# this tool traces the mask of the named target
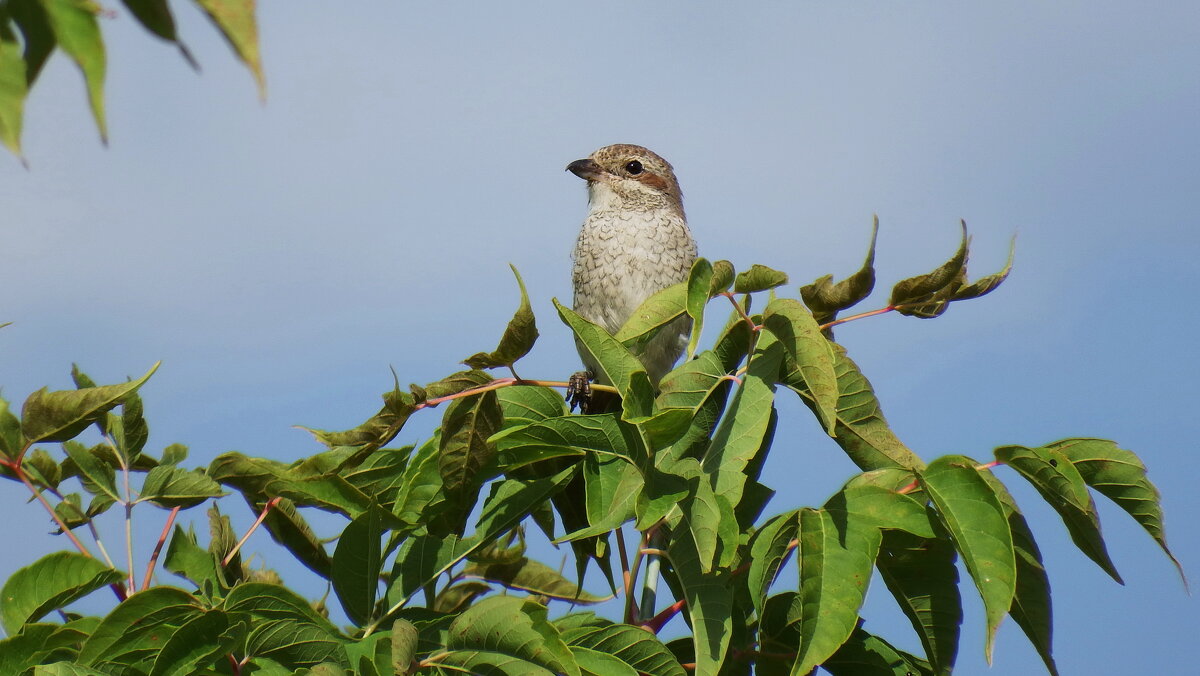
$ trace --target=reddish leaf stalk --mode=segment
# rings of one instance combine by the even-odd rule
[[[527,380],[514,377],[498,378],[485,385],[448,395],[427,400],[414,406],[415,410],[435,407],[442,403],[512,386],[520,385],[565,388],[569,386],[569,382],[561,381]],[[596,384],[592,384],[591,389],[605,392],[618,393],[614,387]]]
[[[720,294],[728,299],[733,305],[743,320],[748,323],[752,331],[756,332],[760,331],[762,327],[754,322],[752,318],[747,314],[745,310],[737,300],[732,292],[727,291]]]
[[[686,599],[680,599],[640,626],[651,631],[656,634],[675,616],[681,612],[686,606]]]
[[[263,522],[271,510],[282,498],[278,496],[269,500],[256,520],[235,546],[222,561],[222,566],[228,566],[252,534]]]
[[[141,592],[147,590],[150,584],[153,572],[166,539],[177,515],[180,510],[180,506],[176,506],[171,511],[156,544],[148,563],[141,588]]]
[[[883,308],[846,317],[834,320],[830,322],[820,325],[820,329],[825,330],[844,323],[882,314],[896,310],[899,306],[894,306],[890,305]]]

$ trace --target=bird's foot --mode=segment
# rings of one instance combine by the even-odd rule
[[[577,407],[582,414],[589,414],[592,394],[590,384],[595,375],[588,371],[580,371],[571,375],[568,381],[565,398],[572,413]]]

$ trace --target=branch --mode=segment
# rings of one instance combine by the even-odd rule
[[[151,580],[152,574],[166,539],[177,515],[180,510],[178,505],[171,510],[148,563],[141,588],[141,592],[147,590]]]
[[[271,510],[282,498],[277,496],[268,501],[256,520],[234,547],[222,561],[222,567],[227,567],[252,534],[263,522]]]

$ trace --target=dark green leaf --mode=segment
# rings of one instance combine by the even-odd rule
[[[1182,567],[1168,548],[1163,525],[1163,514],[1158,489],[1147,479],[1145,466],[1134,453],[1118,447],[1115,442],[1099,439],[1076,438],[1057,441],[1047,446],[1068,456],[1087,484],[1114,502],[1133,517],[1154,539],[1175,565],[1181,577],[1186,582]]]
[[[519,307],[507,326],[496,349],[490,353],[478,353],[464,360],[467,365],[477,369],[505,366],[510,366],[530,351],[538,336],[535,319],[524,283],[517,269],[510,264],[520,289],[520,300]]]
[[[567,601],[574,605],[587,605],[601,602],[612,597],[601,597],[588,593],[575,584],[567,580],[561,573],[537,561],[523,557],[512,563],[469,564],[462,572],[462,576],[478,578],[499,584],[507,588],[549,598]]]
[[[569,413],[562,396],[551,388],[539,386],[515,386],[497,390],[497,396],[505,418],[505,425],[528,422],[534,422],[550,418],[564,416]]]
[[[750,539],[749,567],[747,571],[747,584],[756,613],[761,617],[768,592],[785,561],[794,549],[799,530],[799,519],[798,512],[794,510],[772,518],[760,527]]]
[[[416,652],[418,637],[417,629],[409,622],[399,618],[393,624],[391,630],[391,660],[393,669],[398,673],[409,673],[416,658]]]
[[[202,667],[210,667],[217,658],[230,652],[240,640],[244,640],[246,628],[245,624],[234,624],[226,613],[214,610],[189,620],[170,635],[155,658],[149,676],[190,676],[199,672]]]
[[[951,299],[952,301],[965,300],[979,297],[989,293],[999,286],[1008,276],[1011,270],[1015,249],[1015,236],[1010,245],[1010,250],[1005,265],[1001,271],[983,277],[972,283],[957,290]]]
[[[948,675],[954,666],[959,642],[962,610],[958,586],[958,570],[955,564],[957,557],[953,546],[947,537],[922,538],[900,531],[889,531],[884,533],[881,549],[876,564],[883,580],[920,638],[926,654],[930,659],[935,673]]]
[[[825,661],[821,666],[833,676],[932,676],[935,672],[929,663],[917,657],[899,650],[887,642],[858,628],[831,658]]]
[[[198,70],[198,65],[187,48],[178,38],[175,21],[166,0],[121,0],[143,27],[160,38],[176,45],[187,62],[194,68]]]
[[[789,277],[784,273],[759,264],[754,264],[750,269],[737,274],[733,288],[734,293],[750,293],[774,288],[786,284]]]
[[[1067,455],[1052,448],[1028,448],[1021,446],[1007,446],[996,449],[995,454],[998,460],[1014,469],[1031,483],[1039,493],[1060,515],[1077,547],[1119,583],[1123,582],[1108,554],[1101,532],[1098,513],[1084,480]]]
[[[7,401],[0,397],[0,455],[10,460],[15,459],[21,452],[23,445],[19,418],[13,414]]]
[[[874,216],[871,240],[866,258],[861,268],[852,275],[836,283],[832,283],[832,275],[825,275],[800,289],[801,298],[812,312],[817,322],[823,324],[835,319],[838,312],[853,306],[867,297],[873,289],[875,281],[874,261],[879,221],[877,216]]]
[[[818,325],[809,312],[800,302],[793,299],[778,298],[769,302],[763,314],[763,326],[780,341],[786,351],[805,390],[813,401],[813,407],[823,427],[830,435],[834,436],[839,399],[838,378],[835,368],[835,358],[830,341],[823,336]],[[777,370],[770,377],[773,382],[776,378]]]
[[[1005,512],[995,492],[976,468],[976,462],[964,456],[945,456],[934,461],[920,475],[921,485],[932,500],[983,599],[987,624],[985,654],[990,664],[996,629],[1011,606],[1015,594],[1016,564],[1012,535]]]
[[[856,465],[865,470],[872,470],[892,467],[915,469],[922,467],[924,463],[890,430],[870,383],[840,345],[832,345],[838,384],[837,418],[833,438]],[[813,395],[807,391],[796,366],[789,364],[781,382],[797,392],[811,409],[816,406]]]
[[[172,465],[161,465],[150,470],[145,479],[140,500],[146,500],[164,508],[180,507],[185,508],[193,507],[208,499],[226,495],[217,483],[199,470],[188,470]]]
[[[475,504],[483,478],[483,472],[493,461],[496,451],[489,439],[502,426],[503,416],[494,390],[453,401],[447,409],[443,419],[439,449],[438,466],[446,505],[440,516],[445,520],[445,532],[462,533],[468,516]]]
[[[171,634],[186,622],[200,616],[203,610],[198,599],[180,589],[164,586],[157,586],[132,596],[115,607],[99,624],[81,648],[77,660],[81,664],[87,666],[109,663],[131,664],[156,655]]]
[[[584,676],[638,676],[638,672],[626,663],[610,654],[572,645],[570,649],[575,660]]]
[[[223,579],[219,570],[219,563],[211,552],[199,546],[195,534],[190,527],[186,532],[177,524],[167,547],[163,566],[169,571],[190,580],[200,588],[220,589],[223,585]]]
[[[231,616],[249,615],[251,631],[246,641],[248,654],[267,657],[294,668],[315,665],[323,662],[347,664],[344,648],[346,641],[327,618],[313,608],[307,601],[288,589],[275,584],[247,583],[234,588],[225,600],[223,607]]]
[[[357,488],[341,475],[334,474],[325,476],[312,477],[295,481],[281,481],[271,485],[271,491],[290,499],[298,506],[311,506],[327,511],[337,512],[345,515],[352,519],[356,518],[366,510],[371,503],[371,497]],[[370,458],[382,452],[377,450]]]
[[[354,519],[343,531],[333,556],[332,580],[334,590],[352,623],[361,626],[367,624],[371,619],[380,584],[380,576],[383,559],[381,541],[384,528],[384,515],[381,509],[373,505],[360,516]]]
[[[881,531],[865,520],[847,517],[845,513],[805,508],[800,511],[799,555],[800,593],[799,618],[789,617],[790,622],[799,622],[800,648],[792,668],[793,674],[806,674],[834,654],[857,627],[859,609],[862,605],[881,540]]]
[[[122,573],[106,566],[98,560],[75,552],[61,551],[46,556],[12,574],[0,590],[0,618],[6,631],[11,635],[16,633],[23,624],[37,620],[53,610],[61,608],[105,586],[119,582],[123,579]]]
[[[22,427],[25,438],[32,442],[66,441],[79,434],[89,425],[96,421],[145,383],[158,367],[157,362],[145,375],[138,379],[127,383],[74,390],[50,392],[44,388],[30,395],[22,408]],[[60,3],[68,0],[55,0]]]
[[[688,360],[695,354],[703,327],[704,310],[711,295],[713,284],[714,269],[712,264],[704,258],[697,258],[692,265],[686,287],[686,311],[692,322],[691,330],[685,355]]]
[[[516,467],[548,458],[589,452],[605,458],[617,457],[638,465],[646,461],[648,454],[632,425],[623,424],[615,414],[571,415],[547,419],[520,427],[510,428],[492,438],[499,452],[499,466],[506,468]]]
[[[115,486],[115,471],[112,466],[99,460],[84,445],[71,442],[65,442],[63,447],[66,454],[79,470],[88,483],[89,487],[93,488],[93,492],[102,493],[115,501],[122,500]]]
[[[947,300],[962,283],[968,252],[969,239],[965,222],[961,222],[962,235],[959,247],[953,257],[930,273],[909,278],[898,282],[893,288],[889,302],[890,306],[907,305],[915,305],[928,302],[932,296],[952,285],[956,285],[947,296]]]
[[[681,528],[671,534],[668,556],[672,567],[683,589],[687,612],[691,620],[697,674],[716,674],[728,651],[732,628],[732,613],[733,597],[729,570],[717,569],[707,573],[703,572],[697,545],[690,531]]]
[[[475,672],[494,673],[489,669],[500,669],[499,673],[513,673],[514,663],[524,670],[539,667],[550,673],[579,676],[580,672],[571,652],[560,636],[557,629],[548,621],[546,608],[532,601],[511,597],[492,597],[477,603],[462,614],[449,627],[447,646],[451,654],[437,661],[443,663],[463,667]],[[540,673],[532,671],[515,673]]]
[[[55,46],[55,37],[50,27],[46,13],[39,0],[9,0],[7,8],[21,33],[24,45],[25,76],[27,87],[32,87]]]
[[[663,644],[655,635],[640,628],[628,625],[609,624],[601,626],[586,626],[570,629],[563,629],[563,639],[571,646],[583,647],[614,656],[638,671],[649,676],[685,676],[686,673]]]
[[[1049,581],[1042,560],[1040,552],[1027,523],[1007,489],[992,473],[988,472],[981,474],[994,490],[1004,509],[1013,537],[1017,568],[1016,588],[1012,606],[1008,612],[1021,628],[1040,655],[1052,676],[1057,676],[1058,672],[1052,653],[1052,608]]]
[[[399,432],[412,414],[417,410],[414,396],[397,388],[383,395],[384,404],[380,411],[356,428],[340,432],[333,432],[311,429],[307,430],[320,442],[331,448],[339,446],[358,446],[369,452],[382,447],[392,440]]]
[[[102,672],[70,662],[61,661],[47,665],[40,665],[33,668],[32,676],[108,676]]]
[[[585,319],[570,309],[555,301],[555,306],[563,320],[574,332],[579,346],[591,355],[591,363],[597,364],[602,373],[596,374],[598,378],[613,385],[622,397],[623,418],[644,417],[653,414],[654,389],[643,365],[628,349],[602,327]],[[682,312],[682,300],[683,288],[680,284],[680,307]]]

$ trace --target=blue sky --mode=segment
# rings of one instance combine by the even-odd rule
[[[844,326],[837,335],[873,382],[897,434],[925,459],[956,452],[987,460],[996,445],[1042,443],[1068,436],[1105,436],[1140,454],[1164,495],[1168,538],[1194,580],[1200,580],[1195,440],[1199,438],[1195,306],[1200,137],[1200,14],[1186,3],[1023,2],[981,7],[911,3],[867,6],[624,2],[471,8],[374,2],[332,16],[327,3],[293,1],[263,6],[259,19],[270,97],[260,106],[250,77],[200,15],[177,2],[182,35],[204,67],[201,75],[123,16],[107,21],[110,147],[99,144],[76,69],[60,55],[50,62],[29,103],[24,141],[32,169],[0,156],[0,322],[0,387],[14,404],[42,385],[66,389],[72,361],[106,383],[164,364],[143,391],[155,448],[182,441],[200,466],[227,449],[290,460],[319,450],[295,425],[345,429],[374,411],[395,367],[403,382],[427,382],[452,371],[459,359],[493,345],[516,302],[509,261],[525,275],[544,335],[521,374],[559,380],[577,367],[573,346],[548,301],[569,298],[569,252],[587,204],[582,183],[562,168],[603,144],[645,144],[674,163],[702,256],[783,268],[796,283],[856,269],[878,213],[880,291],[863,309],[882,305],[888,282],[929,270],[953,252],[960,217],[974,233],[972,271],[979,276],[1002,266],[1010,236],[1019,234],[1016,268],[1000,291],[929,321],[887,316]],[[1108,503],[1100,504],[1106,539],[1127,586],[1119,587],[1073,547],[1058,519],[1013,472],[999,468],[1039,536],[1054,590],[1056,654],[1062,673],[1179,673],[1200,625],[1200,607],[1147,536]],[[855,469],[794,401],[782,397],[783,427],[765,477],[779,492],[769,512],[823,502]],[[0,493],[8,524],[0,578],[58,546],[42,514],[13,483]],[[869,628],[913,650],[919,645],[881,584],[874,584],[865,610]],[[1002,626],[993,673],[1036,674],[1040,663],[1014,623]],[[960,673],[982,673],[983,619],[968,582]],[[164,514],[140,512],[142,541],[153,540]],[[283,569],[288,579],[318,597],[324,589],[298,569]],[[436,421],[430,415],[407,428],[401,440],[419,440]],[[258,535],[248,548],[280,561],[266,536]],[[242,504],[225,501],[240,525],[251,520]]]

